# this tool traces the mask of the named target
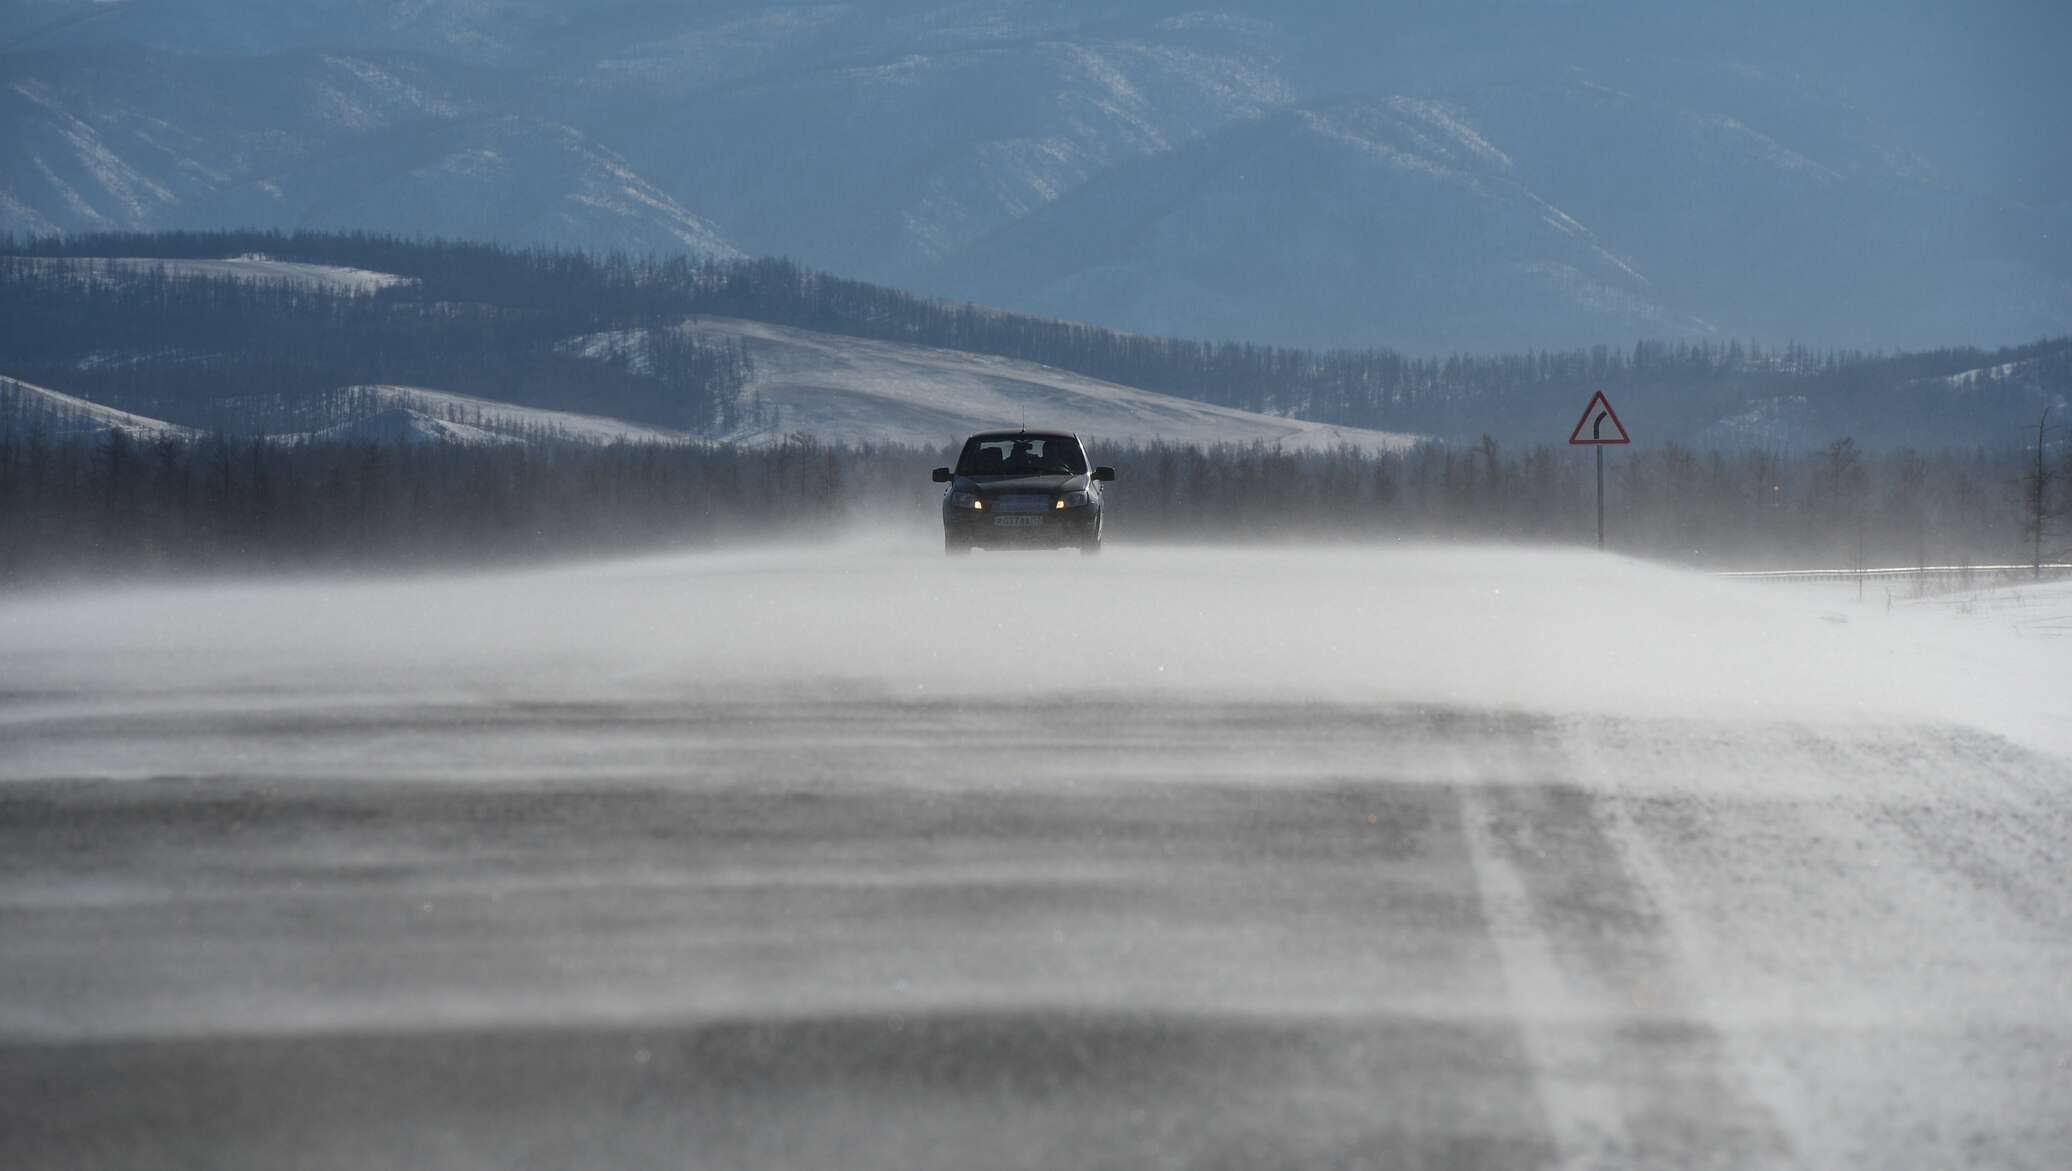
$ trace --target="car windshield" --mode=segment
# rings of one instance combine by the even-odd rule
[[[1070,436],[1044,435],[1017,435],[1002,437],[974,437],[965,445],[956,469],[958,475],[1065,475],[1086,473],[1087,465],[1083,451],[1077,439]]]

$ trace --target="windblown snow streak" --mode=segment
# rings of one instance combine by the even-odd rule
[[[2047,617],[2072,610],[2065,587],[2005,592],[1964,607],[1820,597],[1578,554],[1412,549],[1385,552],[1117,550],[1097,562],[1035,554],[944,562],[898,549],[852,547],[685,557],[512,576],[124,590],[15,599],[0,614],[0,1164],[122,1166],[488,1166],[543,1159],[617,1166],[899,1167],[1140,1165],[1909,1167],[2048,1164],[2072,1142],[2062,970],[2072,958],[2067,670]]]

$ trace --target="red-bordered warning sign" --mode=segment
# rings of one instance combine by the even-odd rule
[[[1593,396],[1568,440],[1570,445],[1590,445],[1594,446],[1631,444],[1630,437],[1612,409],[1604,393],[1600,389]]]

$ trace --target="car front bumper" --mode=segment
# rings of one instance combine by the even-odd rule
[[[980,547],[1054,547],[1084,544],[1094,540],[1099,533],[1100,509],[1090,505],[1043,512],[1011,514],[945,508],[943,517],[946,537],[953,541]]]

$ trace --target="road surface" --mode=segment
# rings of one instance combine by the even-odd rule
[[[1808,599],[1571,553],[1118,551],[1096,562],[1031,553],[948,564],[900,551],[838,549],[681,558],[521,575],[66,592],[0,603],[0,1164],[13,1168],[2065,1167],[2072,1157],[2072,760],[2052,704],[2020,697],[2067,676],[2062,647],[1997,622]]]

